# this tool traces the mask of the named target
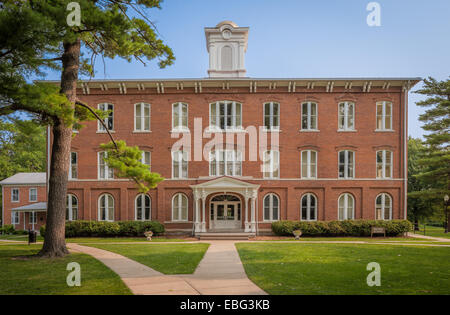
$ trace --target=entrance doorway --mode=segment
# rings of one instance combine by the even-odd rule
[[[215,230],[237,230],[241,229],[241,217],[242,211],[241,200],[237,196],[231,195],[219,195],[211,198],[210,209],[210,229]]]

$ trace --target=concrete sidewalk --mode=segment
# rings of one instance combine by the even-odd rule
[[[235,245],[236,241],[208,241],[210,246],[203,259],[200,263],[193,275],[184,276],[185,280],[201,294],[210,295],[263,295],[267,294],[249,279],[246,274]]]
[[[412,233],[408,232],[408,236],[418,238],[429,240],[437,241],[442,242],[450,242],[450,239],[448,238],[444,238],[428,236]]]
[[[123,256],[107,251],[91,247],[78,245],[70,242],[67,246],[72,251],[81,252],[92,256],[103,263],[118,275],[130,289],[133,294],[150,295],[198,295],[199,293],[186,282],[183,278],[175,276],[168,276],[156,271],[151,268]]]
[[[210,241],[210,246],[201,262],[193,275],[165,275],[137,262],[118,254],[88,246],[84,246],[72,243],[66,244],[71,251],[81,252],[92,256],[102,262],[113,271],[117,273],[134,294],[157,295],[164,295],[168,294],[181,295],[262,295],[266,293],[249,280],[245,272],[236,249],[234,241]]]

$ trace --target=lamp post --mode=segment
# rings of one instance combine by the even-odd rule
[[[446,220],[445,233],[448,233],[449,227],[449,220],[448,203],[450,198],[449,195],[445,195],[444,198],[444,208],[445,206],[444,212],[446,216]]]

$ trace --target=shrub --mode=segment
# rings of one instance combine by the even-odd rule
[[[15,230],[14,226],[12,225],[4,225],[1,229],[0,227],[0,232],[4,234],[14,234]]]
[[[156,235],[164,234],[164,226],[160,223],[156,221],[127,221],[109,222],[87,221],[67,221],[65,228],[65,237],[110,237],[133,236],[144,236],[144,231],[152,231]],[[40,234],[45,237],[45,226],[40,227]]]
[[[281,236],[292,236],[294,230],[298,229],[302,231],[302,235],[307,236],[370,236],[371,231],[371,227],[385,227],[387,236],[398,236],[412,230],[412,225],[409,221],[405,220],[378,221],[374,220],[347,220],[345,221],[315,221],[311,222],[297,221],[278,221],[272,223],[272,230],[274,234]]]

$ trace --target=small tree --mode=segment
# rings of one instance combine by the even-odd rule
[[[442,205],[444,195],[450,193],[450,89],[450,80],[438,81],[430,77],[424,80],[424,85],[422,89],[415,92],[429,97],[424,100],[416,103],[419,106],[428,108],[425,113],[420,116],[419,120],[425,123],[422,128],[429,133],[424,136],[426,148],[418,163],[421,167],[421,171],[416,177],[427,186],[427,189],[420,192],[416,195],[426,198],[434,198],[438,204]],[[447,226],[448,226],[449,215],[446,212]]]
[[[99,114],[77,98],[77,84],[80,73],[93,75],[93,64],[97,56],[112,58],[119,57],[130,61],[134,58],[145,64],[145,60],[159,59],[159,66],[164,67],[173,63],[174,57],[172,51],[158,37],[154,25],[147,17],[149,9],[160,8],[160,0],[80,0],[73,2],[69,0],[44,0],[22,1],[6,0],[0,2],[0,104],[0,115],[6,115],[19,111],[25,111],[32,114],[44,124],[51,125],[53,137],[50,169],[46,233],[43,247],[39,255],[46,257],[62,256],[68,253],[65,244],[65,210],[70,151],[73,127],[79,127],[82,121],[99,118]],[[113,148],[119,153],[111,155],[107,162],[113,167],[121,166],[117,174],[130,176],[144,190],[155,186],[162,178],[156,175],[152,177],[148,168],[144,169],[135,149],[126,149],[125,143],[116,144],[113,140]],[[38,83],[32,84],[27,81],[30,75],[41,75],[44,69],[61,70],[61,81],[59,89],[51,85]],[[75,7],[67,6],[70,2],[75,3]],[[77,18],[77,8],[80,13]]]

